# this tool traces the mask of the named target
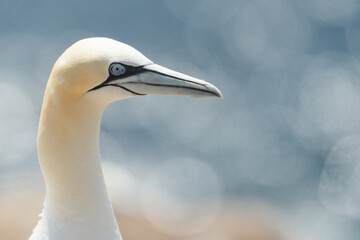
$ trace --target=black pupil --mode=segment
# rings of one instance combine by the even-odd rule
[[[110,72],[115,75],[120,75],[124,73],[125,71],[124,67],[120,64],[115,64],[111,65],[111,67]]]
[[[122,69],[118,66],[114,66],[113,71],[116,72],[120,72],[121,70]]]

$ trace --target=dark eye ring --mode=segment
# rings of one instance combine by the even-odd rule
[[[124,74],[126,71],[125,67],[119,63],[112,63],[109,68],[110,73],[113,75],[118,76]]]

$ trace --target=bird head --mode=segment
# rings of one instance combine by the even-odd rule
[[[64,98],[68,100],[81,98],[86,96],[97,100],[109,103],[122,99],[150,94],[171,95],[180,95],[194,97],[222,97],[221,92],[213,85],[205,81],[176,72],[156,64],[132,47],[123,43],[107,38],[89,38],[78,41],[66,50],[57,61],[53,68],[48,85],[53,95]]]

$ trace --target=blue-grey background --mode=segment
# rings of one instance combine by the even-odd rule
[[[165,172],[172,171],[180,179],[185,175],[191,185],[192,180],[203,182],[193,189],[197,192],[205,191],[204,196],[217,199],[252,199],[264,202],[288,217],[300,231],[304,231],[313,239],[359,239],[360,235],[360,64],[360,3],[356,0],[214,0],[92,1],[78,0],[48,1],[42,0],[20,1],[0,0],[0,182],[25,174],[40,175],[36,153],[36,131],[44,89],[53,64],[61,53],[74,42],[85,37],[102,36],[112,38],[132,45],[153,61],[167,67],[211,82],[223,92],[224,99],[194,99],[182,97],[150,96],[126,100],[112,105],[104,112],[100,147],[103,158],[121,166],[139,181],[169,182]],[[180,187],[178,195],[185,198],[193,195]],[[172,183],[168,187],[181,186],[182,181]],[[188,169],[195,171],[186,176]]]

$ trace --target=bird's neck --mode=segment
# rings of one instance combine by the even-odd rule
[[[100,123],[103,109],[94,105],[84,104],[80,101],[73,103],[63,103],[51,97],[45,97],[39,125],[38,140],[38,150],[39,160],[46,184],[46,196],[43,217],[39,224],[43,224],[49,233],[54,232],[57,239],[120,239],[120,235],[113,211],[105,186],[100,162],[99,145],[99,139]]]

